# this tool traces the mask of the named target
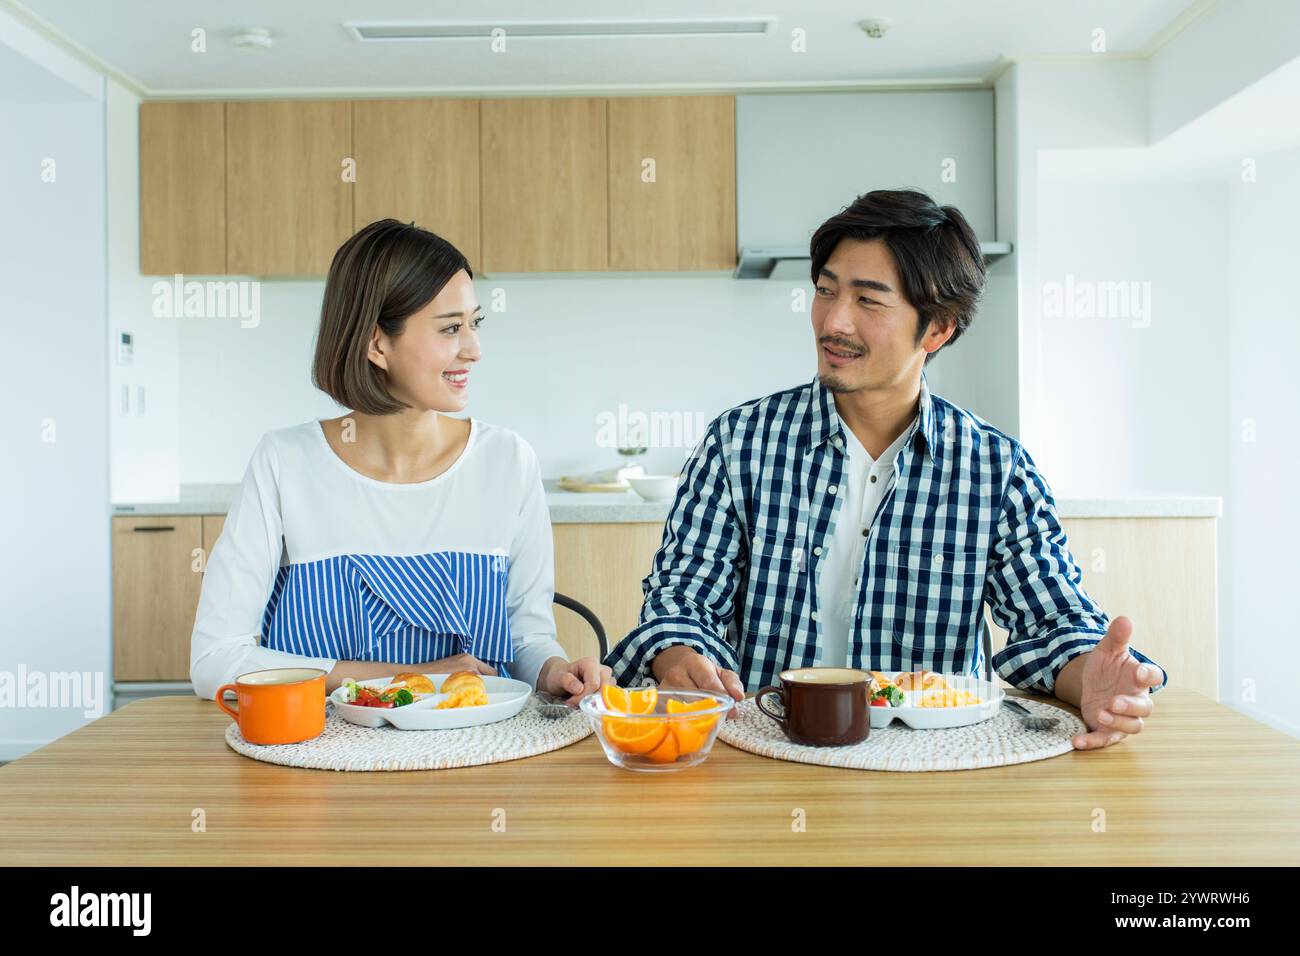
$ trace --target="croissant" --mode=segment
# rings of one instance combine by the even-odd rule
[[[485,685],[480,675],[473,671],[461,670],[448,675],[442,683],[440,689],[442,693],[453,693],[463,688],[476,686],[480,690],[485,691]]]
[[[392,686],[404,686],[414,694],[435,694],[436,689],[431,679],[420,673],[403,673],[395,676],[392,682]]]
[[[901,690],[923,690],[948,689],[950,684],[938,673],[927,670],[913,672],[905,672],[898,674],[894,682]]]

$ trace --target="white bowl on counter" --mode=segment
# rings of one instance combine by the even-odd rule
[[[644,475],[642,476],[628,476],[626,480],[633,490],[646,501],[661,501],[670,500],[674,497],[678,485],[681,479],[681,475]]]

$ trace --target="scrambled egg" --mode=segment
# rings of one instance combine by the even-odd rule
[[[978,704],[982,702],[978,697],[966,691],[951,689],[937,691],[927,691],[921,694],[918,706],[925,707],[943,707],[964,706]]]
[[[435,709],[444,709],[486,705],[490,702],[487,695],[481,686],[467,686],[451,693],[448,699],[436,705]]]

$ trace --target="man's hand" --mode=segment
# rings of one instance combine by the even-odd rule
[[[612,669],[602,664],[594,657],[587,657],[571,662],[557,656],[549,658],[540,669],[536,685],[538,690],[544,691],[558,697],[569,695],[564,702],[570,707],[576,707],[581,698],[600,689],[606,683],[612,682]]]
[[[1129,735],[1141,732],[1145,719],[1155,709],[1149,689],[1162,684],[1164,676],[1159,667],[1142,663],[1128,651],[1133,628],[1130,618],[1120,616],[1113,620],[1105,635],[1092,650],[1071,660],[1057,677],[1056,696],[1078,706],[1088,731],[1073,738],[1074,747],[1081,750],[1101,748],[1118,742]]]
[[[674,645],[657,654],[651,662],[651,670],[662,689],[705,690],[731,696],[736,701],[744,700],[745,694],[743,686],[736,672],[719,667],[693,649],[683,645]],[[728,714],[728,720],[737,715],[734,707]]]

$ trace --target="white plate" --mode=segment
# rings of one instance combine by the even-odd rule
[[[896,719],[915,729],[936,729],[966,726],[994,717],[1001,704],[1006,692],[997,685],[972,676],[942,675],[953,689],[967,691],[981,700],[980,704],[952,707],[921,707],[916,705],[921,695],[936,692],[931,690],[915,691],[903,691],[908,704],[900,707],[870,707],[871,729],[881,729]],[[890,677],[897,677],[894,673],[886,672]]]
[[[524,682],[507,678],[483,675],[483,679],[489,700],[486,705],[436,710],[438,704],[447,699],[448,695],[439,693],[426,696],[410,704],[392,708],[376,708],[346,703],[346,687],[340,686],[329,696],[341,718],[355,724],[373,728],[389,725],[404,730],[450,730],[483,725],[509,719],[522,710],[532,692],[531,686]],[[391,685],[392,678],[357,681],[361,686],[379,690]],[[428,674],[437,689],[449,674]]]

